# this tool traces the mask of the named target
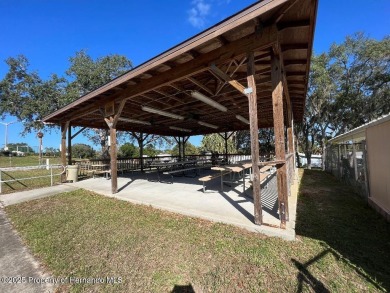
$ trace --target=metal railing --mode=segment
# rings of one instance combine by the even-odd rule
[[[0,193],[2,193],[2,183],[16,182],[25,180],[29,180],[41,178],[50,177],[51,179],[51,186],[53,186],[54,178],[54,176],[59,176],[65,173],[66,169],[63,165],[59,164],[54,164],[50,165],[44,165],[32,166],[18,167],[14,167],[0,168]],[[45,169],[49,171],[50,169],[50,174],[46,175],[32,176],[20,178],[16,178],[4,180],[2,178],[2,174],[9,175],[7,176],[13,178],[8,174],[5,172],[17,172],[24,171],[43,170]],[[63,170],[59,173],[53,173],[53,169],[61,169]]]
[[[118,171],[129,171],[140,170],[141,166],[141,160],[143,160],[143,165],[146,170],[152,163],[157,161],[160,162],[169,161],[173,162],[179,160],[179,156],[157,156],[153,157],[146,157],[142,158],[138,157],[134,158],[117,158],[117,165]],[[78,160],[72,160],[72,164],[76,164],[80,166],[79,173],[80,176],[88,176],[88,170],[93,169],[93,165],[110,164],[110,159],[82,159]],[[186,155],[186,159],[193,160],[211,160],[219,158],[220,159],[225,159],[225,154],[220,154],[216,157],[210,154],[206,154],[204,155]],[[252,155],[238,154],[228,154],[228,163],[231,164],[244,160],[250,160]]]

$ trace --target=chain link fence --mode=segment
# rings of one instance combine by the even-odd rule
[[[367,160],[366,144],[365,140],[360,142],[356,143],[333,144],[327,146],[325,154],[325,170],[341,180],[354,187],[355,191],[366,199],[368,195]]]

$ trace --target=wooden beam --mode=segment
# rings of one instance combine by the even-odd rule
[[[68,137],[67,135],[68,141],[68,165],[72,165],[72,146],[71,142],[72,138],[71,129],[71,125],[69,125],[68,128]]]
[[[281,8],[277,10],[271,18],[270,22],[276,22],[276,23],[280,21],[289,10],[295,5],[298,0],[294,0],[292,1],[291,1],[286,4]]]
[[[110,161],[111,167],[110,165],[111,173],[111,193],[114,194],[118,192],[117,171],[117,142],[116,129],[114,126],[114,119],[112,116],[110,119],[112,122],[112,127],[110,127],[110,139],[111,143],[110,148]]]
[[[199,87],[204,90],[211,95],[214,95],[214,92],[206,86],[201,83],[195,79],[191,77],[187,77],[188,80],[191,81],[191,82]]]
[[[177,103],[173,106],[177,106],[180,102],[180,104],[184,104],[182,100],[178,98],[173,95],[167,93],[161,90],[157,89],[156,89],[153,91],[169,99],[172,99],[176,101]],[[157,100],[161,103],[167,105],[172,106],[172,102],[170,101],[166,101],[169,103],[162,102],[159,100]]]
[[[279,22],[277,25],[278,30],[280,31],[285,29],[292,28],[309,27],[310,25],[310,21],[308,18],[307,20],[291,21],[283,22]]]
[[[86,127],[82,127],[81,129],[71,136],[71,139],[73,139],[79,134],[86,129]]]
[[[117,123],[119,119],[125,105],[127,101],[127,99],[125,99],[121,101],[120,102],[119,106],[115,114],[113,121],[113,127],[116,128]]]
[[[251,151],[253,171],[253,182],[252,186],[253,188],[254,210],[254,220],[255,224],[260,225],[263,223],[262,210],[261,192],[260,169],[257,167],[259,163],[259,149],[258,128],[257,105],[257,98],[255,78],[254,57],[254,52],[248,53],[247,72],[248,87],[252,87],[252,92],[248,94],[249,114],[250,127],[251,147]]]
[[[285,66],[292,65],[306,65],[307,61],[307,59],[293,59],[289,60],[284,60],[284,64]]]
[[[235,88],[240,92],[244,94],[245,87],[238,82],[238,81],[233,79],[228,75],[221,70],[214,64],[213,64],[210,66],[210,70],[216,74],[217,76],[223,80],[228,83]]]
[[[308,43],[298,43],[294,44],[285,44],[281,45],[281,48],[282,52],[288,51],[291,50],[307,50],[309,48]]]
[[[66,146],[66,138],[67,130],[69,126],[69,121],[61,123],[61,164],[66,168],[67,163],[66,156],[67,149]],[[65,182],[66,180],[66,175],[65,173],[61,175],[61,182]]]
[[[201,55],[195,59],[182,64],[178,64],[173,68],[162,73],[161,74],[150,79],[140,81],[137,86],[130,87],[120,93],[120,95],[113,98],[107,98],[107,102],[114,99],[118,101],[125,99],[129,99],[135,96],[140,95],[158,88],[178,81],[204,71],[208,69],[211,63],[223,61],[243,54],[249,51],[258,50],[262,50],[270,48],[277,41],[277,31],[276,26],[272,25],[264,28],[263,33],[261,38],[257,38],[254,34],[249,35],[245,37],[231,42],[225,46],[216,49],[207,53]],[[92,111],[96,110],[99,106],[89,102],[86,106],[65,116],[64,120],[73,120],[88,114]],[[76,102],[81,103],[85,98],[83,99]],[[48,118],[57,114],[54,113],[48,117]]]
[[[237,63],[235,59],[232,59],[230,62],[228,67],[225,72],[227,74],[231,77],[233,76],[244,63],[246,61],[247,57],[245,56]],[[218,86],[215,92],[215,95],[218,95],[227,83],[227,81],[224,81]],[[237,66],[235,68],[229,75],[229,70],[233,63]],[[214,74],[213,71],[212,73]]]
[[[286,75],[286,71],[284,67],[285,61],[284,63],[284,58],[283,51],[279,43],[275,43],[277,44],[273,46],[277,46],[276,51],[280,52],[279,58],[280,57],[279,63],[281,68],[280,68],[282,76],[282,78],[283,92],[286,98],[287,110],[287,124],[290,128],[292,124],[293,107],[289,90],[289,84],[293,84],[292,81],[287,81]]]
[[[283,100],[283,87],[281,67],[280,59],[272,53],[271,56],[271,60],[272,74],[271,72],[273,92],[272,95],[275,142],[275,152],[276,160],[285,160],[285,150],[284,127]],[[286,229],[286,221],[288,218],[288,203],[287,176],[286,165],[284,165],[277,169],[278,202],[279,204],[279,212],[281,223],[281,228]]]

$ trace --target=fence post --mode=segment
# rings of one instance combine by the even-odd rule
[[[50,168],[51,174],[51,186],[53,186],[53,167],[51,164]]]

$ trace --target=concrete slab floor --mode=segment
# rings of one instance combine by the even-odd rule
[[[111,195],[111,181],[101,177],[88,179],[73,183],[66,183],[70,186],[81,188],[95,192],[99,194],[139,204],[149,205],[156,208],[203,219],[230,224],[252,231],[289,240],[295,240],[295,222],[297,195],[297,187],[293,185],[289,203],[289,210],[290,218],[285,230],[264,225],[259,226],[254,224],[254,207],[250,188],[246,188],[246,194],[243,194],[243,188],[242,184],[230,186],[225,186],[222,192],[219,178],[206,183],[206,192],[203,193],[202,184],[197,177],[193,178],[185,177],[174,177],[172,184],[169,176],[162,177],[163,182],[158,182],[156,174],[145,175],[138,172],[130,174],[118,176],[118,193]],[[276,179],[274,175],[268,183],[266,188],[262,188],[263,218],[264,223],[279,226],[280,222],[278,212],[276,188]],[[201,176],[206,175],[208,171],[204,171]]]

